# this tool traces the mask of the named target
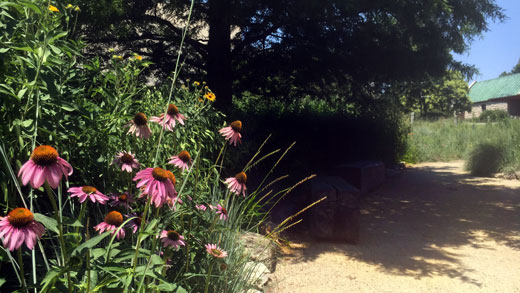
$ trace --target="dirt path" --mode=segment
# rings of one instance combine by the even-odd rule
[[[462,161],[444,163],[425,163],[416,165],[404,171],[400,177],[388,180],[382,188],[364,198],[362,204],[361,237],[358,245],[331,243],[307,242],[297,243],[292,253],[281,258],[277,266],[269,292],[436,292],[520,292],[520,181],[470,177],[462,171]]]

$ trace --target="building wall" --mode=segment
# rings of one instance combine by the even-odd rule
[[[488,110],[503,110],[508,111],[508,103],[506,102],[489,102],[485,103],[481,103],[473,104],[470,112],[465,112],[464,118],[466,119],[473,118],[477,118],[481,115],[483,111],[482,109],[482,105],[485,105],[485,109]],[[514,106],[517,110],[519,114],[516,115],[520,115],[520,102],[519,102]],[[510,115],[515,115],[511,113],[510,113]],[[513,102],[508,102],[511,103]]]
[[[508,103],[508,110],[510,115],[515,116],[520,116],[520,100],[510,100]]]

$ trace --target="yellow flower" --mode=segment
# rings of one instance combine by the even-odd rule
[[[71,9],[75,7],[73,5],[69,3],[65,8],[67,9]]]
[[[115,59],[121,60],[124,58],[120,55],[113,55],[112,58]]]
[[[199,86],[200,84],[200,82],[196,81],[194,81],[193,84],[195,86]]]
[[[142,61],[143,57],[140,55],[136,55],[133,57],[137,60]]]
[[[204,86],[204,90],[205,88],[207,91],[208,87],[209,86]]]
[[[48,9],[52,12],[59,12],[59,10],[56,6],[50,5],[49,5]]]
[[[80,7],[79,6],[75,6],[74,9],[74,11],[80,11]]]
[[[216,97],[214,93],[210,92],[209,92],[205,94],[204,97],[209,100],[211,101],[215,101]]]

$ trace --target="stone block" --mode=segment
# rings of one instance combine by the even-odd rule
[[[310,209],[310,229],[313,237],[327,239],[344,241],[348,243],[357,243],[359,236],[359,190],[347,183],[341,177],[327,176],[320,176],[312,181],[312,201],[315,201],[327,195],[327,199]]]
[[[335,174],[336,174],[360,190],[361,194],[363,195],[378,188],[385,180],[385,176],[386,172],[385,167],[383,162],[377,161],[357,161],[359,162],[354,162],[337,166],[335,169]]]

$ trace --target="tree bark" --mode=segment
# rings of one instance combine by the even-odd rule
[[[232,80],[231,60],[230,17],[229,13],[230,9],[230,0],[210,0],[209,5],[209,36],[208,47],[207,76],[209,88],[215,93],[216,97],[215,107],[228,114],[231,109],[232,105]]]

